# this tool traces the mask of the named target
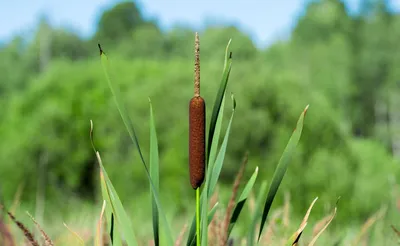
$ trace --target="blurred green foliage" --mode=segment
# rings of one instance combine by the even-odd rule
[[[359,15],[350,15],[340,0],[321,0],[310,3],[294,28],[290,39],[277,42],[265,49],[257,48],[249,36],[234,26],[208,26],[201,32],[202,92],[208,106],[207,121],[221,75],[224,48],[230,37],[234,61],[228,91],[234,93],[238,104],[237,111],[227,152],[226,163],[221,175],[222,185],[230,185],[239,167],[242,156],[250,150],[248,176],[257,164],[260,168],[260,176],[270,178],[301,111],[310,103],[302,138],[281,188],[291,192],[295,212],[303,213],[315,196],[319,196],[322,204],[331,204],[341,195],[338,220],[344,223],[363,220],[383,204],[392,204],[394,187],[400,176],[399,165],[400,118],[399,79],[400,54],[396,41],[400,39],[400,15],[390,12],[387,1],[362,1]],[[0,180],[1,196],[9,205],[19,184],[25,183],[23,200],[35,200],[38,176],[46,181],[47,198],[49,202],[60,194],[77,194],[84,199],[95,199],[98,187],[96,160],[89,139],[89,119],[95,122],[96,145],[101,152],[110,177],[123,200],[147,192],[145,173],[121,121],[102,72],[96,42],[101,42],[110,60],[115,75],[114,81],[120,84],[122,94],[138,132],[140,142],[147,155],[149,143],[148,120],[148,97],[152,99],[159,141],[161,189],[178,210],[187,209],[187,201],[192,195],[188,175],[188,105],[193,89],[193,49],[194,31],[186,27],[179,26],[167,31],[161,31],[156,22],[143,19],[139,8],[132,2],[119,4],[103,13],[98,24],[98,30],[93,38],[85,40],[72,30],[54,29],[43,17],[32,40],[18,37],[0,47],[0,102],[2,107],[0,123]],[[329,212],[330,207],[316,206],[313,212]],[[283,192],[278,193],[277,205],[283,201]]]

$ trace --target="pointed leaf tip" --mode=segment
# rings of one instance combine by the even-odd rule
[[[103,51],[101,46],[99,42],[98,45],[100,55],[104,54],[104,51]]]
[[[305,108],[304,110],[304,114],[305,116],[307,112],[309,107],[309,103]]]
[[[231,97],[233,105],[233,110],[237,109],[236,108],[236,101],[233,93],[231,93]]]

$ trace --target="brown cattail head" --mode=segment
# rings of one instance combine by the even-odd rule
[[[204,180],[205,172],[205,104],[204,99],[200,97],[193,97],[190,102],[189,109],[189,163],[190,181],[193,189],[197,189],[201,185]]]
[[[190,100],[189,107],[189,164],[190,182],[193,188],[196,189],[201,186],[202,182],[204,181],[205,171],[205,111],[205,103],[204,99],[200,95],[200,69],[199,46],[199,40],[198,35],[196,32],[195,45],[195,68],[194,91],[194,97]]]

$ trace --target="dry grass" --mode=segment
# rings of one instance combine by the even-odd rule
[[[54,244],[50,238],[41,227],[38,222],[34,219],[34,217],[27,212],[28,215],[34,223],[37,228],[41,234],[44,240],[45,246],[54,246]]]
[[[385,208],[387,207],[382,207],[382,208],[370,217],[364,224],[361,229],[361,230],[358,235],[353,242],[352,245],[359,245],[362,240],[366,241],[367,240],[365,237],[370,228],[380,219],[385,215],[387,209]]]
[[[33,246],[39,246],[39,244],[34,237],[34,235],[30,232],[26,226],[15,218],[14,215],[9,212],[7,212],[7,213],[12,221],[14,222],[23,233],[28,242]]]
[[[239,188],[245,169],[246,166],[248,162],[248,152],[246,152],[240,168],[236,176],[232,189],[232,193],[226,210],[225,217],[223,223],[221,223],[220,228],[221,233],[220,240],[220,246],[224,246],[227,244],[228,240],[228,229],[233,210],[235,206],[235,203]]]

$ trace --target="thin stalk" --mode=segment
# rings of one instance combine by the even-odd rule
[[[199,246],[200,246],[200,188],[197,188],[196,191],[196,235],[196,245]]]

